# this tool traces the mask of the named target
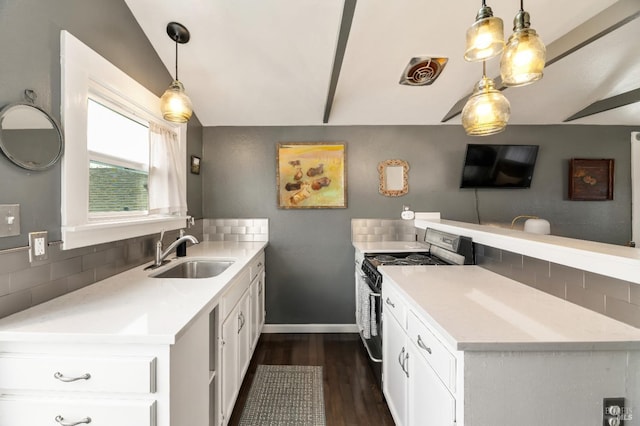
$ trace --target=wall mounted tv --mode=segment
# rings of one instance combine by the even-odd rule
[[[466,152],[460,188],[530,188],[538,150],[538,145],[512,145],[468,144]]]

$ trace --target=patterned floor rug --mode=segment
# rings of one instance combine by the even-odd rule
[[[322,426],[326,425],[324,407],[322,366],[259,365],[258,365],[241,417],[240,426]]]

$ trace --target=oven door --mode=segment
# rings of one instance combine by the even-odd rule
[[[367,276],[361,273],[358,276],[358,284],[356,290],[356,321],[361,338],[371,361],[375,363],[382,363],[382,333],[381,312],[382,308],[381,295]]]

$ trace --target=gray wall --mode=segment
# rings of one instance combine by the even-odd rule
[[[3,81],[0,87],[0,106],[23,100],[23,91],[28,88],[35,90],[38,96],[36,104],[48,111],[60,123],[60,30],[65,29],[157,95],[161,95],[171,81],[171,76],[161,62],[123,0],[58,0],[54,1],[32,0],[0,0],[0,37],[3,41],[0,75]],[[45,172],[31,172],[15,166],[4,156],[0,154],[0,204],[21,204],[21,236],[0,238],[0,249],[13,248],[28,245],[28,232],[47,230],[51,241],[60,240],[60,164]],[[198,218],[202,217],[201,186],[200,176],[189,174],[188,179],[188,195],[189,213]],[[195,117],[188,127],[188,160],[191,155],[201,155],[202,128]]]
[[[205,128],[203,132],[203,217],[216,218],[268,217],[270,221],[270,242],[267,251],[267,322],[272,323],[353,323],[354,298],[353,269],[353,250],[350,240],[350,218],[398,218],[404,203],[419,211],[440,211],[444,218],[469,222],[508,223],[519,214],[537,214],[550,220],[553,234],[625,245],[631,236],[630,197],[630,128],[601,126],[510,126],[501,134],[485,138],[466,137],[461,126],[276,127],[227,127]],[[279,210],[276,205],[275,155],[277,142],[344,141],[347,145],[348,181],[348,208],[319,210]],[[477,190],[477,211],[475,190],[458,189],[466,143],[496,143],[539,144],[540,150],[531,188],[524,190]],[[569,158],[615,158],[615,200],[600,202],[580,202],[567,200]],[[409,161],[409,194],[398,198],[383,197],[378,193],[377,162],[395,158]]]

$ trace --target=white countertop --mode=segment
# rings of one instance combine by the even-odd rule
[[[358,250],[363,253],[380,253],[384,252],[388,253],[397,252],[405,252],[410,251],[414,252],[429,251],[429,245],[427,244],[416,241],[384,241],[382,242],[354,242],[352,243],[356,250]]]
[[[384,275],[383,286],[394,285],[410,300],[414,310],[439,332],[447,343],[456,350],[573,350],[640,349],[640,329],[625,324],[502,276],[477,266],[385,266],[380,268]]]
[[[226,242],[204,242],[188,247],[188,256],[180,259],[173,257],[170,263],[153,271],[144,269],[150,262],[0,320],[0,341],[100,343],[155,344],[172,344],[195,318],[206,309],[212,309],[225,288],[242,269],[266,246],[266,242]],[[217,277],[202,279],[171,279],[149,278],[149,274],[169,268],[180,261],[199,258],[235,259],[235,263]]]
[[[471,237],[473,242],[576,268],[627,281],[640,284],[640,248],[636,248],[550,235],[542,235],[492,226],[446,220],[416,220],[415,225],[421,229],[431,228],[455,234]]]

